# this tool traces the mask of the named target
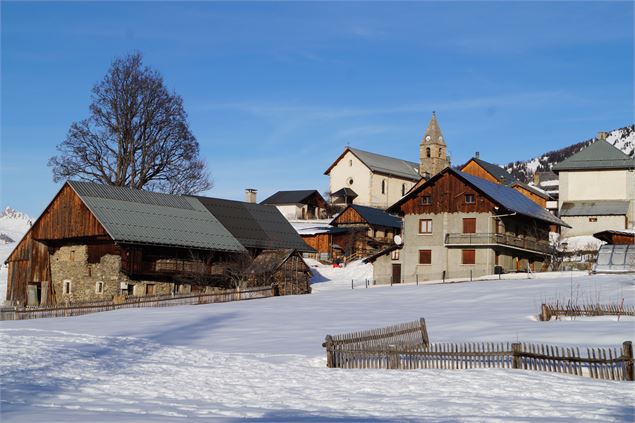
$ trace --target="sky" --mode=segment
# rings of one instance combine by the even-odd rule
[[[328,177],[322,174],[347,145],[412,161],[418,161],[419,145],[433,109],[436,113],[454,165],[465,162],[478,150],[482,159],[502,164],[531,157],[593,137],[600,131],[616,129],[634,123],[634,6],[632,2],[301,2],[109,2],[0,2],[1,7],[1,108],[0,207],[9,206],[38,217],[62,184],[53,182],[48,160],[65,137],[71,123],[88,117],[91,87],[102,79],[114,58],[138,51],[143,54],[145,64],[162,73],[167,87],[182,96],[192,132],[197,137],[216,186],[205,195],[243,200],[245,188],[257,188],[259,200],[279,190],[306,189],[328,190]]]

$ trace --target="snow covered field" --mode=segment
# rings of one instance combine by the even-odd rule
[[[634,276],[573,276],[548,279],[485,281],[467,283],[394,286],[350,289],[350,280],[367,276],[369,268],[354,262],[345,269],[317,268],[313,294],[230,303],[150,309],[129,309],[77,317],[0,323],[1,422],[186,421],[236,421],[240,419],[289,422],[390,421],[633,421],[635,398],[633,384],[510,369],[434,370],[391,371],[327,369],[322,343],[326,334],[378,327],[425,317],[431,341],[532,341],[566,345],[615,346],[634,338],[635,322],[631,319],[580,319],[565,321],[538,322],[535,317],[544,299],[586,298],[607,302],[624,298],[627,305],[635,302]]]

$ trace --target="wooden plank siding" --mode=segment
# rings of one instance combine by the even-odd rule
[[[400,207],[401,214],[408,215],[414,214],[443,213],[493,213],[495,204],[488,198],[463,181],[455,175],[451,173],[446,173],[437,180],[411,198],[404,202]],[[465,201],[465,194],[471,194],[475,196],[475,203],[469,205]],[[423,205],[422,198],[426,196],[430,196],[432,200],[431,204]]]
[[[64,239],[73,238],[94,238],[107,239],[107,232],[83,203],[79,197],[69,185],[65,184],[8,257],[8,282],[6,299],[14,303],[26,304],[27,298],[27,285],[31,282],[51,281],[50,257],[49,246]],[[42,287],[48,290],[44,296],[47,304],[53,304],[55,300],[55,293],[50,282]]]
[[[321,234],[307,235],[301,235],[302,239],[311,247],[320,253],[331,253],[331,234],[327,233],[319,233]]]
[[[514,189],[542,207],[546,209],[546,205],[547,201],[546,199],[539,196],[523,187],[523,186],[515,184],[513,187]]]
[[[339,215],[337,217],[332,223],[335,226],[341,225],[360,224],[369,224],[354,208],[350,207],[343,212]]]
[[[461,170],[461,171],[478,177],[492,182],[500,184],[501,182],[488,172],[476,162],[474,160],[470,160]]]

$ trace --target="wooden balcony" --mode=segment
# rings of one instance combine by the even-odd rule
[[[550,253],[550,245],[548,241],[542,240],[538,240],[532,237],[519,237],[507,234],[485,233],[448,233],[445,238],[445,246],[452,246],[503,246],[542,254],[546,254]]]

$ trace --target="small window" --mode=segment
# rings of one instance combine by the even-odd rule
[[[98,294],[103,294],[104,288],[104,282],[102,281],[97,281],[96,284],[95,289],[95,293]]]
[[[400,256],[400,250],[395,250],[391,252],[391,259],[394,260],[399,260]]]
[[[464,218],[463,221],[463,233],[476,233],[476,218]]]
[[[93,266],[89,265],[87,267],[87,276],[90,277],[92,276],[92,267]]]
[[[430,219],[420,219],[419,222],[419,233],[422,234],[428,234],[432,233],[432,220]]]
[[[385,194],[385,180],[382,180],[381,185],[381,193],[384,194]]]
[[[475,264],[475,252],[474,248],[469,250],[462,250],[462,264],[472,265]]]
[[[352,159],[350,159],[349,162],[349,167],[352,167],[353,161],[352,163]]]
[[[427,147],[426,150],[426,157],[429,158],[431,157],[431,151],[429,147]]]
[[[402,184],[402,196],[404,196],[406,191],[406,185],[404,184]]]
[[[352,179],[354,178],[349,178],[348,180],[348,184],[351,185],[353,185],[354,180]]]
[[[431,250],[419,250],[419,264],[431,264]]]
[[[424,205],[430,205],[432,204],[432,200],[431,196],[425,196],[421,197],[421,204]]]
[[[439,157],[442,158],[442,152],[443,152],[442,148],[439,148]]]
[[[69,254],[69,261],[75,261],[75,250],[71,250]]]
[[[466,194],[465,197],[465,203],[468,204],[475,204],[475,195],[473,194]]]
[[[70,294],[71,292],[71,280],[64,280],[63,283],[63,294]]]
[[[589,222],[597,222],[597,217],[590,217],[589,220]]]

